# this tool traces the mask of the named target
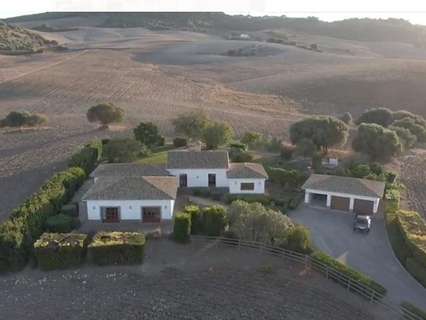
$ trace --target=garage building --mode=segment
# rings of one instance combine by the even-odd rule
[[[378,212],[380,201],[383,197],[385,186],[384,182],[365,179],[328,175],[312,174],[302,187],[305,191],[305,203],[323,206],[338,210],[353,212],[360,214],[371,215]]]

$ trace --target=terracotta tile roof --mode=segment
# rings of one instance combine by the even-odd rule
[[[385,186],[384,182],[365,179],[360,179],[356,178],[328,175],[312,174],[302,187],[304,189],[311,189],[324,191],[333,192],[356,195],[360,196],[373,197],[383,197]]]
[[[232,178],[236,179],[241,178],[248,178],[267,179],[268,175],[262,165],[257,163],[231,163],[230,165],[230,169],[227,173],[227,177],[232,179]]]
[[[229,166],[229,160],[227,151],[168,151],[168,159],[167,168],[170,169],[227,169]]]

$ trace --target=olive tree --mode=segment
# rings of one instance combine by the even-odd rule
[[[386,108],[374,108],[372,109],[367,110],[356,120],[356,124],[359,125],[362,123],[374,123],[383,126],[383,127],[387,127],[392,124],[393,120],[393,112],[390,110]]]
[[[229,143],[234,136],[234,132],[232,128],[227,123],[213,122],[204,129],[202,136],[202,140],[206,145],[207,149],[217,149],[218,147]]]
[[[113,139],[106,144],[104,148],[104,156],[107,161],[113,163],[131,162],[136,160],[140,156],[146,154],[147,152],[143,145],[138,141],[131,139]]]
[[[91,107],[87,113],[87,118],[89,122],[99,122],[103,127],[107,128],[109,124],[122,122],[124,115],[124,110],[110,103],[103,103]]]
[[[47,117],[36,113],[32,113],[25,111],[21,112],[17,111],[11,111],[4,119],[0,120],[0,127],[33,127],[41,125],[47,122]]]
[[[400,141],[403,149],[405,150],[409,150],[411,148],[415,145],[417,141],[417,137],[409,130],[407,128],[395,126],[390,126],[389,129],[393,131],[397,134]]]
[[[426,128],[417,122],[415,119],[411,118],[403,118],[403,119],[395,121],[392,125],[393,127],[397,127],[404,128],[410,131],[412,134],[416,136],[418,141],[421,142],[426,142]]]
[[[201,111],[195,111],[186,113],[180,115],[172,121],[173,125],[174,125],[176,134],[181,135],[187,138],[195,140],[199,139],[202,137],[204,129],[209,125],[210,121],[206,114]]]
[[[333,117],[310,117],[297,122],[291,125],[290,130],[290,139],[292,143],[297,145],[300,142],[310,140],[319,149],[321,149],[326,152],[330,146],[340,145],[346,142],[348,132],[348,128],[344,122]]]
[[[140,142],[150,148],[157,146],[165,145],[164,144],[165,140],[163,136],[160,134],[157,126],[151,122],[146,122],[148,123],[141,122],[133,131],[136,140]]]
[[[402,148],[398,135],[393,131],[377,124],[372,124],[362,123],[358,128],[358,132],[352,144],[354,150],[366,154],[373,160],[387,160],[401,152]]]

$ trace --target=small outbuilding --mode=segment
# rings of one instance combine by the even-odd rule
[[[359,214],[371,215],[377,213],[379,208],[380,202],[384,195],[385,183],[380,181],[347,177],[328,175],[312,174],[302,187],[305,191],[305,203],[323,206],[330,208],[344,211],[355,212]]]

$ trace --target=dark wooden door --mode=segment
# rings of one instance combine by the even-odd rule
[[[349,205],[350,199],[345,197],[332,196],[331,201],[331,208],[334,209],[345,211],[349,211]]]
[[[143,207],[142,210],[142,221],[145,223],[156,223],[161,222],[161,207]]]
[[[120,221],[120,217],[119,208],[117,207],[105,207],[107,208],[103,208],[103,222],[108,222],[106,223],[114,222],[118,222]]]
[[[187,174],[180,174],[179,177],[179,186],[182,187],[187,187]]]
[[[355,199],[354,204],[354,211],[359,214],[366,215],[371,215],[373,214],[374,206],[374,201],[364,200],[359,199]]]
[[[216,187],[216,174],[208,174],[208,186],[211,187]]]

